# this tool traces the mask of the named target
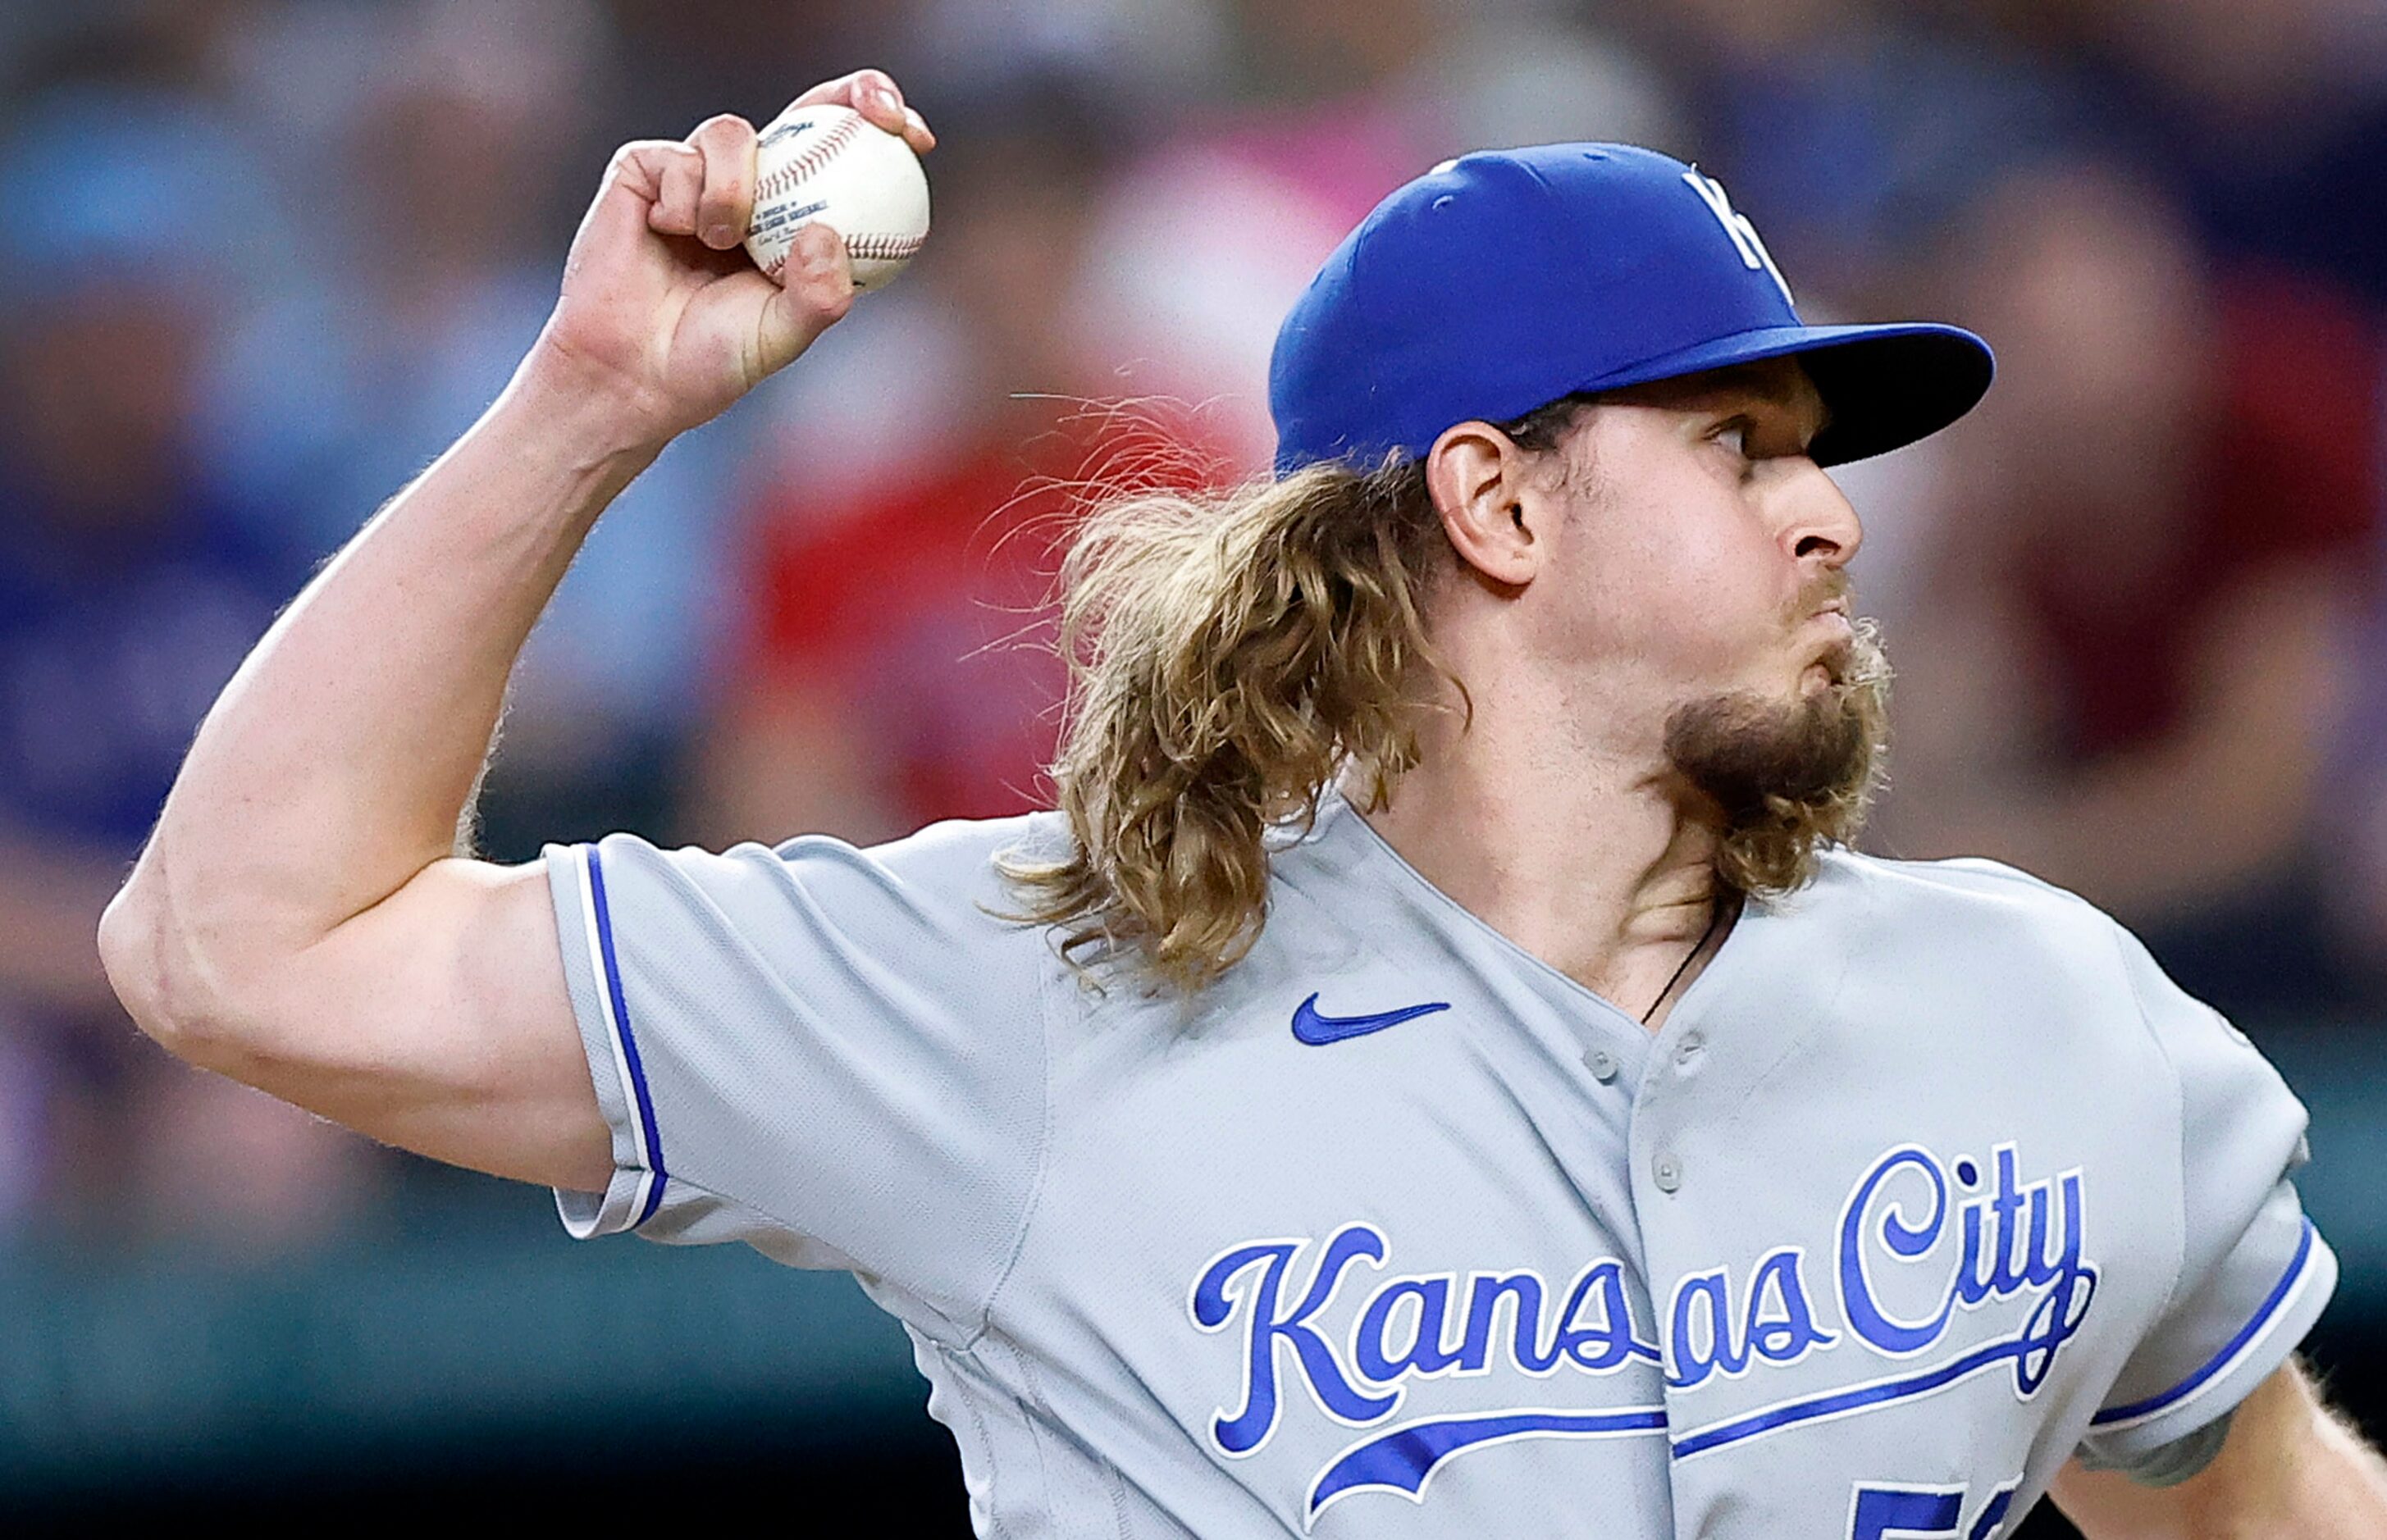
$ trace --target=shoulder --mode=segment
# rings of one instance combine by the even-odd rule
[[[772,846],[749,840],[717,852],[692,847],[665,851],[631,833],[610,834],[593,847],[550,847],[550,858],[575,873],[575,849],[593,849],[590,865],[602,888],[657,901],[718,909],[728,917],[802,917],[827,928],[850,930],[870,924],[924,924],[947,930],[1027,930],[1031,928],[1004,918],[1010,886],[1003,872],[1008,857],[1036,860],[1067,849],[1067,827],[1057,814],[1040,813],[998,819],[940,822],[890,842],[863,848],[828,835],[802,835]]]
[[[2014,866],[1987,858],[1964,857],[1925,861],[1892,859],[1838,849],[1826,852],[1820,862],[1814,890],[1839,903],[1861,902],[1888,916],[1913,923],[1930,920],[1963,920],[2002,930],[2005,928],[2083,930],[2103,937],[2119,928],[2110,915],[2084,898]]]
[[[1906,964],[1950,984],[1970,981],[2041,995],[2065,996],[2106,1014],[2142,1016],[2142,992],[2162,975],[2135,938],[2107,913],[2080,896],[2010,865],[1979,857],[1909,862],[1835,850],[1825,856],[1812,887],[1775,903],[1787,914],[1812,907],[1816,919],[1842,930],[1864,965],[1879,967]]]
[[[890,842],[861,848],[829,836],[809,835],[789,839],[774,848],[740,847],[752,859],[768,861],[782,876],[823,895],[869,896],[874,903],[991,930],[1028,932],[1034,928],[1006,917],[1016,905],[1016,891],[1004,872],[1012,864],[1058,858],[1069,847],[1066,821],[1057,813],[1041,812],[1002,818],[941,821]]]
[[[894,882],[964,889],[1001,878],[1002,866],[1012,858],[1037,859],[1059,854],[1069,847],[1066,821],[1057,812],[1043,811],[999,818],[943,820],[927,825],[908,835],[878,845],[857,847],[830,836],[802,835],[781,843],[771,853],[790,865],[830,860],[874,869]]]
[[[2006,1021],[2037,1019],[2075,1056],[2101,1049],[2124,1056],[2142,1055],[2198,1106],[2270,1107],[2291,1141],[2302,1129],[2303,1109],[2254,1044],[2214,1007],[2181,988],[2130,929],[2080,896],[2000,863],[1979,859],[1906,863],[1834,852],[1812,890],[1859,916],[1843,922],[1851,966],[1875,971],[1913,995],[1944,1003],[1962,993]]]
[[[664,851],[631,834],[612,834],[592,846],[548,847],[549,892],[567,939],[585,936],[585,950],[665,971],[699,991],[730,991],[743,980],[775,997],[865,1000],[869,1010],[912,1019],[1001,999],[1035,1000],[1058,962],[1042,927],[1022,917],[1001,863],[1005,852],[1040,850],[1052,836],[1032,815],[988,822],[940,824],[887,844],[864,849],[827,836],[805,836],[772,847],[751,841],[715,852],[691,847]]]

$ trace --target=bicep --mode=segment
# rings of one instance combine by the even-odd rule
[[[379,1140],[439,1160],[506,1177],[568,1188],[602,1188],[613,1167],[610,1131],[597,1102],[564,978],[552,901],[543,868],[453,859],[436,862],[381,903],[346,922],[290,962],[272,991],[273,1029],[256,1043],[240,1076],[270,1092]]]

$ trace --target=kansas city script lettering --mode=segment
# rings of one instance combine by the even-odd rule
[[[1412,1379],[1490,1372],[1496,1361],[1538,1378],[1567,1367],[1593,1374],[1610,1372],[1636,1357],[1655,1363],[1660,1351],[1634,1337],[1622,1262],[1603,1257],[1584,1268],[1562,1292],[1550,1290],[1536,1271],[1399,1276],[1383,1281],[1366,1300],[1345,1343],[1338,1347],[1315,1323],[1355,1262],[1384,1263],[1390,1249],[1381,1230],[1354,1222],[1329,1238],[1304,1288],[1286,1285],[1307,1240],[1258,1241],[1231,1248],[1206,1266],[1194,1290],[1189,1308],[1197,1327],[1214,1332],[1243,1322],[1244,1386],[1238,1411],[1219,1413],[1210,1432],[1219,1449],[1245,1456],[1262,1445],[1275,1430],[1281,1407],[1278,1345],[1289,1345],[1316,1404],[1340,1422],[1364,1425],[1394,1413]],[[1505,1312],[1511,1330],[1498,1330]]]
[[[1201,1269],[1187,1302],[1194,1326],[1237,1343],[1241,1387],[1206,1430],[1220,1454],[1244,1458],[1266,1446],[1286,1412],[1285,1371],[1329,1419],[1359,1429],[1388,1422],[1418,1386],[1447,1376],[1610,1374],[1635,1363],[1660,1367],[1671,1396],[1854,1344],[1879,1357],[1907,1360],[1942,1344],[1963,1313],[2000,1301],[2027,1300],[2027,1311],[2000,1313],[2003,1333],[1964,1343],[1962,1374],[2010,1364],[2017,1394],[2033,1395],[2085,1320],[2099,1274],[2084,1252],[2087,1218],[2080,1169],[2026,1183],[2016,1145],[1994,1145],[1985,1165],[1964,1155],[1945,1163],[1921,1144],[1898,1145],[1876,1157],[1851,1186],[1838,1216],[1819,1299],[1807,1249],[1793,1243],[1769,1249],[1742,1273],[1722,1265],[1681,1276],[1647,1332],[1636,1332],[1635,1307],[1649,1308],[1621,1258],[1595,1257],[1560,1286],[1532,1269],[1387,1274],[1392,1247],[1383,1229],[1349,1222],[1327,1236],[1254,1240],[1225,1249]],[[1410,1437],[1423,1425],[1412,1419],[1345,1453],[1313,1492],[1313,1504],[1367,1484],[1421,1493],[1430,1468],[1474,1442],[1446,1428],[1434,1441]],[[1517,1418],[1476,1413],[1452,1420],[1530,1435],[1518,1418],[1580,1433],[1583,1419],[1521,1410]],[[1666,1433],[1668,1409],[1636,1406],[1609,1420],[1639,1432]],[[1682,1403],[1671,1407],[1677,1454],[1699,1452],[1728,1436],[1681,1428]],[[1432,1444],[1437,1453],[1391,1458]]]

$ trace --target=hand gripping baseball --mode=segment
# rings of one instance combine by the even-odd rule
[[[769,374],[795,359],[850,307],[853,293],[841,241],[819,224],[802,231],[777,282],[757,270],[740,247],[751,215],[757,132],[745,119],[725,115],[703,122],[684,141],[635,141],[617,151],[573,242],[558,302],[533,353],[537,366],[577,390],[609,392],[630,411],[635,431],[657,444],[719,413]],[[799,102],[849,106],[925,153],[934,138],[886,74],[865,69],[813,88]]]

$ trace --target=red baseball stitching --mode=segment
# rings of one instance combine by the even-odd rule
[[[858,135],[864,121],[858,115],[842,120],[822,135],[816,143],[789,162],[758,183],[754,196],[759,203],[790,189],[819,171]]]
[[[865,260],[906,260],[916,254],[924,243],[923,237],[885,234],[858,235],[848,240],[846,246],[850,259]],[[788,253],[784,250],[764,271],[776,281],[783,271]]]
[[[849,257],[861,259],[895,260],[907,259],[917,253],[923,244],[922,237],[892,234],[865,234],[852,238],[846,242]]]

